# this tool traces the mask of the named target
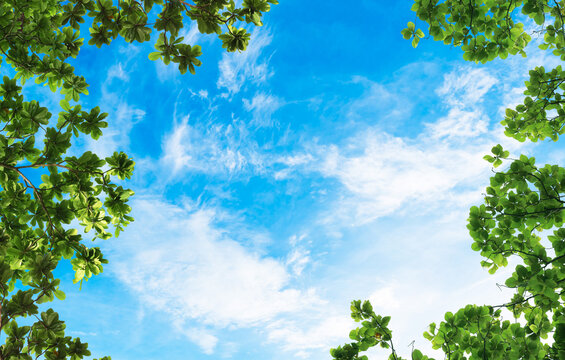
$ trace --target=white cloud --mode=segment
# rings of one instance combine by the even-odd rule
[[[271,43],[272,37],[268,31],[263,28],[257,28],[251,34],[251,39],[248,47],[245,52],[224,53],[219,64],[220,75],[217,81],[217,85],[219,89],[226,88],[231,94],[239,92],[244,83],[248,81],[259,83],[263,82],[270,77],[272,73],[267,64],[268,60],[261,61],[260,59],[263,49]]]
[[[207,99],[208,97],[208,91],[203,89],[202,89],[198,92],[198,96],[203,99]]]
[[[254,171],[260,171],[262,164],[261,156],[257,152],[255,143],[246,140],[247,130],[243,123],[236,120],[227,125],[189,125],[189,117],[187,116],[174,126],[172,132],[164,137],[162,146],[163,150],[161,162],[165,168],[173,169],[171,175],[177,175],[182,169],[210,174],[234,174],[242,172],[250,167]]]
[[[372,123],[376,120],[384,123],[398,119],[405,119],[410,117],[413,105],[406,96],[394,93],[388,85],[375,82],[363,77],[357,76],[352,78],[352,83],[364,85],[365,89],[364,94],[360,97],[352,101],[346,106],[347,110],[346,116],[348,121],[359,121],[365,124],[369,121]],[[373,117],[378,113],[379,119],[367,117]],[[385,124],[390,127],[391,124]]]
[[[334,212],[332,216],[342,214],[353,214],[351,221],[355,224],[362,224],[397,211],[412,203],[433,203],[448,199],[451,191],[458,185],[473,185],[476,178],[489,169],[488,165],[481,156],[488,151],[490,142],[484,142],[464,148],[458,148],[442,142],[404,139],[381,133],[375,129],[368,129],[363,133],[352,137],[344,150],[334,146],[320,148],[324,161],[319,170],[324,176],[337,178],[354,197],[344,196],[338,207],[342,211]]]
[[[192,46],[196,44],[197,41],[201,38],[202,34],[199,32],[198,27],[198,23],[195,21],[191,22],[191,23],[189,28],[183,28],[179,35],[180,37],[184,37],[183,42],[183,43],[188,44]]]
[[[142,50],[143,46],[139,44],[132,43],[128,43],[123,45],[118,48],[118,51],[121,55],[121,59],[122,59],[127,63],[128,63],[133,60],[136,61],[138,60],[138,56],[139,54]]]
[[[283,168],[279,170],[274,171],[273,176],[274,180],[283,180],[287,179],[298,169],[304,170],[307,165],[317,161],[312,154],[308,153],[298,153],[294,155],[287,155],[278,157],[273,164],[278,164],[283,166]]]
[[[310,256],[309,258],[310,251],[300,248],[295,249],[288,255],[286,263],[290,268],[293,274],[297,276],[301,275],[304,269],[310,261]]]
[[[284,156],[278,159],[278,162],[284,164],[288,166],[295,166],[307,164],[313,160],[314,160],[313,156],[311,154],[307,153],[300,153],[300,154]]]
[[[353,327],[353,321],[346,316],[328,314],[324,313],[310,318],[306,317],[300,321],[287,320],[271,324],[268,328],[268,340],[272,342],[282,343],[284,351],[293,351],[296,357],[307,359],[312,359],[311,350],[323,350],[326,354],[331,347],[337,347],[336,339],[344,338]]]
[[[438,139],[445,137],[449,138],[464,137],[472,138],[488,132],[489,128],[489,119],[482,111],[477,109],[470,111],[455,107],[450,109],[447,115],[432,123],[425,124],[427,131],[433,138]]]
[[[124,65],[121,63],[117,63],[113,65],[112,65],[108,71],[107,76],[106,82],[111,82],[114,78],[127,82],[129,81],[129,74],[125,71],[123,67]]]
[[[220,336],[214,333],[214,329],[247,327],[274,322],[279,315],[308,309],[320,302],[313,289],[303,290],[292,288],[290,284],[291,277],[284,263],[274,258],[261,256],[247,249],[233,239],[228,230],[215,226],[216,210],[201,208],[187,209],[165,203],[155,198],[138,198],[134,205],[136,222],[131,225],[112,251],[114,258],[111,262],[117,277],[138,295],[147,308],[165,313],[175,320],[175,327],[192,341],[196,341],[206,353],[211,353]],[[206,336],[201,338],[196,335],[202,327]],[[193,320],[200,325],[192,325]]]
[[[399,308],[399,301],[398,297],[394,293],[394,288],[391,286],[385,286],[374,291],[368,298],[368,299],[374,307],[389,309],[394,309]]]
[[[482,102],[485,95],[494,85],[498,83],[497,79],[488,73],[488,71],[482,68],[474,68],[464,67],[456,70],[445,75],[443,85],[437,90],[437,94],[443,97],[445,103],[451,106],[462,107],[472,107]]]
[[[215,336],[208,330],[202,327],[192,327],[186,324],[185,320],[176,318],[172,322],[176,331],[177,331],[183,335],[192,342],[201,348],[202,352],[208,355],[213,354],[218,343],[219,339]]]
[[[443,85],[437,89],[436,93],[440,96],[443,103],[448,107],[448,111],[447,115],[431,123],[425,124],[427,133],[438,139],[443,137],[447,137],[451,139],[459,137],[473,138],[488,132],[490,120],[486,115],[482,106],[485,96],[499,81],[485,69],[481,68],[475,68],[463,67],[444,75]]]
[[[171,81],[177,78],[180,74],[177,64],[171,62],[167,66],[160,60],[156,60],[158,61],[154,61],[155,69],[158,78],[161,83]]]
[[[172,166],[172,173],[175,174],[182,168],[189,165],[192,158],[188,153],[188,149],[186,147],[184,139],[186,137],[189,130],[188,123],[189,118],[187,116],[179,125],[175,126],[173,131],[163,142],[164,151],[163,161],[171,166]]]
[[[281,100],[275,96],[261,92],[257,92],[251,100],[243,99],[244,109],[253,112],[253,120],[252,124],[261,127],[266,127],[274,125],[271,118],[275,111],[276,111],[283,105]]]

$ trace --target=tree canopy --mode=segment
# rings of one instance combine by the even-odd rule
[[[88,81],[76,73],[67,60],[77,57],[84,42],[79,32],[88,30],[88,44],[100,47],[119,37],[130,43],[150,41],[152,33],[158,33],[155,43],[156,52],[148,54],[150,59],[177,64],[180,72],[195,72],[195,67],[200,66],[201,47],[185,43],[179,31],[191,21],[196,21],[200,33],[218,35],[227,51],[244,51],[251,37],[245,27],[237,27],[241,22],[260,27],[262,16],[277,0],[246,0],[238,7],[233,0],[195,0],[191,3],[180,0],[8,0],[0,2],[0,63],[8,65],[0,89],[0,333],[5,333],[5,342],[0,348],[0,359],[79,359],[90,355],[87,344],[65,335],[65,325],[53,308],[40,312],[39,304],[66,297],[53,273],[62,259],[70,260],[75,273],[74,283],[80,282],[100,273],[107,262],[99,248],[87,245],[83,240],[117,236],[132,220],[128,201],[134,192],[124,187],[123,182],[132,176],[134,161],[126,153],[118,152],[104,159],[89,151],[80,153],[73,147],[74,139],[88,135],[98,140],[111,118],[98,107],[83,109],[79,102],[81,96],[88,94]],[[31,79],[65,96],[60,103],[62,111],[55,117],[35,100],[26,100],[22,93],[22,84]]]
[[[492,275],[501,267],[507,266],[509,257],[516,257],[520,262],[504,285],[516,292],[507,303],[499,305],[468,305],[454,313],[447,312],[439,324],[432,323],[424,334],[434,348],[443,351],[447,359],[565,359],[565,199],[565,168],[558,165],[537,165],[535,158],[523,155],[513,158],[499,144],[484,158],[497,169],[485,191],[484,204],[471,207],[467,227],[473,241],[471,247],[485,258],[481,263]],[[522,1],[479,0],[465,1],[415,0],[412,10],[425,25],[426,33],[411,21],[401,34],[416,47],[420,40],[428,36],[447,45],[461,47],[465,60],[481,63],[518,54],[526,57],[526,46],[535,34],[540,36],[539,49],[550,52],[561,60],[565,60],[565,1],[530,0]],[[540,66],[530,70],[522,104],[507,110],[502,122],[506,135],[520,141],[557,140],[565,130],[565,111],[564,107],[565,74],[560,65],[549,71]],[[334,359],[368,359],[362,352],[377,345],[390,350],[389,359],[402,359],[394,349],[391,330],[388,326],[390,318],[376,315],[369,302],[353,301],[351,308],[353,320],[362,321],[362,327],[352,330],[349,335],[353,342],[330,350]],[[415,360],[429,359],[419,350],[413,349],[410,357]],[[503,320],[502,309],[506,309],[514,315],[516,321]]]

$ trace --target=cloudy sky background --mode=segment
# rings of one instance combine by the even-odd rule
[[[426,39],[416,50],[399,33],[408,21],[415,21],[410,1],[392,2],[361,0],[348,7],[339,2],[285,0],[265,16],[264,27],[253,30],[250,48],[244,53],[226,54],[215,36],[202,36],[190,24],[184,31],[187,42],[203,46],[202,64],[195,75],[180,75],[176,68],[146,59],[153,43],[130,45],[117,41],[102,49],[85,46],[74,65],[90,84],[90,95],[82,102],[87,106],[99,105],[110,114],[108,127],[99,141],[78,141],[76,151],[92,150],[102,156],[123,150],[136,159],[135,177],[127,184],[137,193],[132,203],[135,220],[119,238],[99,243],[110,262],[103,274],[83,285],[80,292],[66,264],[60,271],[67,300],[53,304],[67,323],[67,332],[88,342],[95,358],[110,354],[114,360],[145,359],[329,359],[329,348],[345,343],[354,324],[349,317],[349,302],[354,299],[370,299],[378,313],[392,316],[393,341],[400,355],[408,356],[411,343],[433,355],[422,333],[430,323],[468,303],[501,304],[511,296],[495,286],[508,276],[508,270],[492,276],[482,269],[465,227],[469,207],[480,203],[492,169],[482,158],[498,142],[514,154],[536,155],[540,162],[563,162],[562,152],[555,143],[521,144],[504,137],[500,121],[505,108],[519,102],[528,68],[556,61],[531,46],[528,58],[515,58],[479,65],[463,62],[461,51]],[[56,112],[60,96],[29,85],[25,90]],[[372,352],[372,359],[386,359],[388,352]]]

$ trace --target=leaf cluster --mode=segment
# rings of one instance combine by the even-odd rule
[[[547,73],[543,66],[537,67],[529,72],[530,77],[526,84],[525,97],[523,103],[519,105],[514,109],[507,109],[505,118],[501,123],[506,127],[505,131],[506,135],[521,141],[528,139],[532,141],[543,140],[547,138],[557,142],[559,136],[565,131],[565,98],[564,94],[565,86],[565,73],[560,65],[548,72]]]
[[[201,66],[201,61],[197,59],[201,54],[200,47],[184,43],[184,37],[178,35],[188,21],[196,21],[200,34],[217,34],[226,49],[231,52],[245,50],[249,42],[250,35],[245,27],[237,28],[236,23],[244,23],[262,26],[262,15],[269,11],[271,4],[277,4],[278,0],[244,0],[241,6],[236,6],[235,0],[195,0],[192,4],[181,0],[147,0],[140,2],[133,0],[123,0],[116,3],[111,0],[89,1],[75,1],[73,8],[69,4],[68,11],[76,15],[68,21],[76,30],[80,28],[78,24],[84,22],[84,15],[93,18],[93,24],[90,28],[90,37],[89,44],[100,47],[121,36],[128,42],[144,42],[150,40],[153,29],[160,33],[155,46],[156,51],[148,55],[151,60],[162,59],[166,65],[172,62],[177,63],[182,75],[188,70],[194,74],[196,66]]]
[[[371,347],[378,345],[382,348],[388,349],[392,349],[392,353],[389,359],[394,360],[401,360],[396,355],[392,341],[392,332],[388,327],[391,318],[388,316],[383,317],[374,313],[372,306],[369,301],[364,301],[362,304],[360,300],[356,300],[351,302],[351,317],[357,322],[361,322],[362,327],[358,327],[350,332],[349,336],[353,343],[343,345],[331,350],[330,353],[333,359],[338,360],[352,360],[354,359],[367,360],[367,356],[358,354],[367,350]]]
[[[134,219],[128,215],[131,209],[127,202],[133,192],[118,185],[114,181],[130,178],[135,163],[124,153],[115,153],[104,160],[89,151],[79,156],[66,156],[73,137],[86,133],[96,140],[101,134],[101,128],[106,127],[105,116],[98,108],[83,112],[80,105],[70,106],[64,99],[57,123],[51,120],[51,113],[35,101],[26,102],[16,81],[5,76],[0,89],[2,96],[0,103],[0,191],[0,287],[1,291],[0,328],[6,335],[6,344],[0,347],[0,359],[31,358],[32,354],[50,359],[78,358],[91,354],[79,340],[64,336],[64,324],[52,310],[39,314],[37,305],[57,298],[64,299],[65,295],[59,288],[60,280],[53,277],[53,272],[62,258],[70,260],[75,271],[75,283],[102,272],[102,264],[107,262],[98,248],[86,246],[77,230],[69,226],[77,221],[92,238],[109,239],[111,227],[116,235]],[[31,326],[17,327],[17,317],[34,317],[38,320]],[[43,141],[36,141],[39,136]]]
[[[82,243],[82,236],[69,225],[75,221],[82,225],[84,232],[93,234],[92,238],[109,239],[111,227],[116,235],[134,219],[128,215],[131,209],[127,202],[133,192],[118,185],[114,181],[130,178],[135,163],[124,153],[115,153],[104,160],[89,151],[79,156],[66,156],[73,138],[85,133],[96,139],[102,134],[101,129],[107,126],[105,114],[97,107],[89,111],[83,111],[80,105],[70,106],[66,100],[62,101],[62,110],[57,121],[51,121],[52,114],[35,101],[26,101],[15,78],[4,77],[0,90],[2,97],[0,101],[0,215],[0,287],[2,291],[0,310],[0,329],[6,333],[6,344],[0,347],[0,359],[31,358],[31,354],[55,359],[68,358],[77,359],[90,354],[79,340],[64,336],[64,326],[56,313],[38,313],[37,305],[57,298],[64,299],[64,294],[59,288],[60,280],[54,278],[53,273],[61,259],[70,259],[76,274],[75,281],[81,281],[102,272],[102,264],[107,262],[98,248],[90,248]],[[32,316],[38,320],[30,327],[17,327],[16,318]]]

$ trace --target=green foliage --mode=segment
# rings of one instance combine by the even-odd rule
[[[446,359],[565,359],[565,169],[557,165],[537,166],[534,158],[522,155],[517,159],[509,159],[510,153],[497,144],[485,158],[495,169],[505,165],[506,169],[495,172],[485,193],[484,204],[471,207],[467,227],[473,240],[471,248],[479,252],[484,259],[480,264],[492,274],[509,263],[509,258],[514,257],[519,263],[504,285],[516,291],[508,303],[498,305],[468,305],[454,313],[448,311],[439,326],[433,322],[423,336],[431,342],[433,348],[443,350]],[[520,1],[490,0],[457,1],[416,0],[412,8],[419,19],[426,23],[428,34],[435,40],[454,46],[462,46],[464,60],[484,63],[498,57],[504,59],[510,54],[526,55],[525,48],[531,38],[520,19],[531,18],[539,28],[536,32],[544,37],[540,49],[551,51],[553,55],[565,61],[565,1],[529,0]],[[565,112],[564,106],[565,74],[560,65],[548,72],[542,67],[537,67],[529,72],[524,101],[514,109],[507,109],[503,123],[506,135],[521,141],[551,139],[555,141],[565,132]],[[359,328],[351,332],[356,342],[330,350],[335,359],[367,359],[360,352],[379,343],[359,335]],[[416,47],[425,34],[410,21],[401,34]],[[352,316],[356,321],[362,317],[377,318],[367,301],[359,311],[359,301],[353,301]],[[516,321],[502,320],[501,309],[507,309],[514,315]],[[412,350],[411,359],[428,359],[419,350]],[[392,339],[386,338],[391,347],[390,358],[400,359],[392,347]],[[379,329],[369,322],[364,328]]]
[[[543,359],[548,353],[550,346],[539,341],[541,331],[535,332],[528,326],[524,326],[519,323],[501,319],[501,310],[490,306],[468,305],[455,313],[447,312],[442,322],[437,326],[432,323],[429,327],[429,331],[424,332],[424,337],[430,341],[434,349],[440,349],[451,359],[465,359],[467,354],[471,354],[471,358],[475,357],[479,359]],[[543,331],[547,334],[547,326]]]
[[[565,132],[565,98],[562,93],[565,89],[565,73],[560,65],[549,72],[545,71],[544,67],[537,67],[529,72],[530,78],[526,83],[526,87],[524,103],[519,105],[514,109],[507,109],[505,118],[501,123],[506,126],[505,134],[521,141],[528,139],[532,141],[542,140],[548,138],[557,141],[558,137]]]
[[[351,303],[351,317],[357,322],[361,322],[362,326],[351,331],[349,336],[354,342],[343,346],[339,346],[335,349],[331,349],[330,353],[333,359],[340,360],[361,359],[366,360],[367,356],[359,356],[359,353],[365,351],[371,347],[378,345],[383,348],[392,350],[391,359],[401,359],[396,355],[392,341],[392,333],[388,326],[390,320],[389,316],[383,317],[375,313],[369,301],[364,301],[356,300]]]
[[[261,26],[263,15],[276,0],[245,0],[239,8],[230,0],[195,0],[190,4],[182,0],[68,0],[5,0],[0,3],[0,64],[7,64],[13,68],[14,77],[5,76],[0,84],[0,331],[6,342],[0,346],[0,359],[80,359],[90,355],[87,344],[65,335],[65,324],[52,309],[40,312],[39,304],[66,297],[53,273],[62,259],[69,260],[75,273],[74,283],[80,283],[101,272],[107,262],[99,248],[85,245],[83,233],[90,239],[108,239],[119,234],[132,220],[128,201],[134,192],[116,183],[131,178],[135,162],[126,154],[118,152],[104,159],[89,151],[79,154],[70,151],[73,138],[85,135],[98,140],[107,124],[108,114],[101,112],[100,108],[84,109],[77,102],[89,92],[86,78],[76,74],[66,60],[77,56],[84,41],[80,36],[81,25],[90,20],[88,45],[106,46],[119,36],[130,42],[144,42],[150,40],[153,29],[159,33],[155,46],[156,52],[149,54],[149,59],[176,63],[181,73],[195,73],[195,67],[200,65],[201,47],[185,44],[178,33],[190,21],[196,21],[201,33],[218,33],[228,51],[245,50],[250,37],[247,30],[235,27],[237,21]],[[31,79],[65,96],[60,105],[62,110],[56,118],[35,100],[26,100],[22,94],[22,84]],[[17,320],[23,317],[33,318],[30,326],[19,326]],[[77,229],[70,224],[79,224]]]

